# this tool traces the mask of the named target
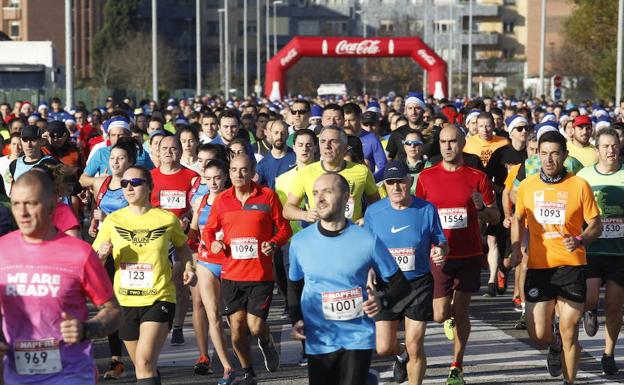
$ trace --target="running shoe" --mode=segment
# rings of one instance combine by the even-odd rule
[[[598,324],[597,309],[593,310],[589,310],[584,312],[583,317],[583,327],[587,336],[591,337],[595,336],[598,330]]]
[[[223,377],[217,381],[217,385],[232,385],[237,378],[236,374],[234,370],[230,369],[231,370],[224,371]]]
[[[446,385],[465,385],[465,382],[463,378],[463,373],[461,369],[457,367],[451,367],[448,378],[447,377]]]
[[[522,312],[522,302],[520,296],[515,296],[512,301],[514,308],[514,310],[518,312]]]
[[[124,375],[125,367],[123,363],[116,360],[112,360],[109,364],[109,366],[108,370],[104,373],[103,378],[106,379],[119,379],[123,377]]]
[[[172,330],[171,342],[170,343],[175,346],[184,345],[185,341],[183,333],[183,329],[181,327],[177,328],[175,326]]]
[[[238,385],[257,385],[257,381],[255,377],[250,373],[245,373],[243,377],[237,382],[235,383]]]
[[[519,320],[518,320],[514,326],[514,329],[517,330],[527,330],[527,326],[526,315],[524,314],[522,314]]]
[[[407,363],[409,359],[403,360],[399,356],[395,356],[393,368],[393,376],[394,382],[400,384],[407,380]]]
[[[379,375],[377,371],[370,369],[367,375],[366,385],[379,385]]]
[[[210,364],[211,364],[209,356],[201,355],[196,362],[194,366],[194,373],[197,375],[204,375],[213,374],[213,371]]]
[[[507,274],[503,272],[499,269],[497,273],[497,293],[498,295],[502,295],[506,293],[507,289]]]
[[[558,327],[555,336],[555,342],[550,346],[548,350],[547,361],[547,367],[549,374],[553,377],[557,377],[561,375],[562,371],[561,355],[562,351],[562,345],[561,338],[559,334]]]
[[[286,306],[280,316],[281,319],[288,319],[290,317],[289,310]]]
[[[271,334],[267,343],[263,345],[258,338],[258,345],[263,356],[266,369],[270,372],[274,372],[279,368],[280,362],[280,357],[275,345]]]
[[[615,362],[614,355],[609,355],[603,354],[601,361],[601,363],[603,370],[603,374],[608,375],[613,375],[618,374],[619,370]]]
[[[444,331],[445,335],[448,340],[452,341],[454,340],[455,332],[454,333],[455,326],[455,322],[454,318],[451,317],[444,322]]]
[[[495,283],[489,283],[488,282],[486,291],[483,296],[486,297],[496,297],[497,291],[497,284]]]
[[[306,356],[304,355],[302,355],[298,362],[298,366],[303,367],[307,367],[308,365],[308,360]]]

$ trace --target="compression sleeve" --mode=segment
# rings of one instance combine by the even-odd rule
[[[303,290],[304,285],[304,281],[303,279],[295,281],[288,280],[288,284],[287,293],[289,309],[291,321],[293,325],[303,318],[301,307],[301,297]]]

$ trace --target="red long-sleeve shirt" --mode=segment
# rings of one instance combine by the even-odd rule
[[[208,248],[216,238],[215,234],[221,229],[224,235],[223,241],[227,247],[225,251],[226,259],[222,269],[221,278],[236,281],[273,281],[272,264],[272,257],[261,252],[261,246],[263,242],[273,242],[282,247],[288,240],[292,234],[289,222],[282,217],[282,206],[276,193],[270,189],[252,182],[252,189],[250,197],[242,204],[237,198],[233,187],[226,190],[219,194],[213,203],[210,215],[202,233],[202,239]]]

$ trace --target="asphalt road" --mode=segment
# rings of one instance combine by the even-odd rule
[[[545,365],[545,352],[533,347],[526,332],[514,330],[514,324],[520,313],[515,312],[511,304],[511,286],[507,294],[493,298],[483,297],[481,293],[474,295],[471,307],[472,329],[464,364],[464,378],[468,384],[514,384],[523,385],[534,384],[547,385],[562,384],[562,378],[553,378],[548,375]],[[304,385],[308,383],[306,369],[297,365],[301,352],[301,344],[290,338],[290,325],[287,319],[281,318],[283,299],[277,295],[273,302],[269,321],[272,333],[281,354],[281,367],[277,372],[269,373],[265,370],[260,354],[256,346],[251,349],[259,384],[282,385]],[[214,374],[207,376],[194,375],[192,367],[198,355],[189,312],[184,330],[186,341],[184,346],[172,346],[167,342],[160,358],[159,367],[163,384],[214,384],[222,373],[222,369],[215,354],[213,361]],[[581,327],[580,336],[582,352],[577,384],[624,384],[624,370],[618,375],[606,377],[601,374],[600,358],[604,344],[604,318],[600,312],[601,325],[598,334],[592,338],[587,337]],[[442,327],[434,323],[429,323],[425,341],[428,363],[425,384],[444,384],[452,355],[452,343],[445,338]],[[392,384],[392,361],[374,356],[372,369],[378,372],[382,384]],[[95,351],[100,372],[104,371],[108,362],[108,346],[105,340],[97,341]],[[133,369],[129,359],[125,359],[126,365],[126,376],[121,380],[100,382],[114,384],[135,384]],[[624,346],[618,346],[616,353],[620,368],[624,369]]]

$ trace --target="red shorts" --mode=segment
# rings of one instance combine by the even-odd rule
[[[469,293],[474,293],[479,291],[480,287],[480,277],[482,256],[475,256],[475,257],[452,259],[447,259],[445,263],[442,267],[432,263],[431,266],[431,272],[434,278],[434,288],[433,299],[452,295],[453,291],[457,291]]]

